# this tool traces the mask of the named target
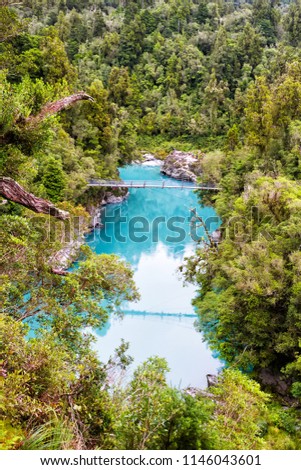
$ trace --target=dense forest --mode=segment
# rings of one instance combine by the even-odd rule
[[[1,242],[0,265],[0,449],[300,449],[301,403],[301,140],[301,1],[255,0],[137,0],[24,0],[18,3],[0,0],[0,106],[0,236]],[[138,159],[142,151],[151,151],[162,160],[173,148],[200,152],[203,180],[216,183],[223,189],[218,193],[200,192],[200,204],[213,205],[222,221],[222,241],[216,246],[200,246],[182,268],[183,278],[199,286],[194,303],[205,339],[227,364],[214,387],[194,395],[168,386],[166,361],[155,356],[137,368],[130,381],[120,385],[131,361],[123,342],[108,363],[101,363],[93,350],[91,328],[103,326],[111,310],[118,310],[122,301],[139,298],[131,268],[114,255],[96,255],[85,245],[80,250],[77,269],[67,272],[56,269],[55,256],[68,237],[81,239],[89,224],[89,209],[103,198],[103,189],[87,188],[88,178],[118,178],[118,167]]]

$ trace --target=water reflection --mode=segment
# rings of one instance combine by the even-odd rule
[[[105,335],[98,337],[96,347],[102,360],[107,360],[122,338],[130,342],[129,354],[135,358],[131,371],[137,365],[151,356],[156,355],[167,359],[170,369],[167,380],[175,386],[186,387],[190,385],[206,388],[206,374],[215,373],[220,366],[220,362],[212,356],[210,351],[202,340],[201,334],[196,332],[194,325],[195,319],[189,316],[175,317],[164,316],[160,317],[150,315],[142,316],[132,315],[128,312],[122,320],[115,317],[110,321],[110,328],[105,331]]]

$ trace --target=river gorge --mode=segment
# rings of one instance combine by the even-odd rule
[[[112,316],[103,329],[97,332],[96,347],[101,360],[106,361],[123,339],[131,344],[128,352],[134,359],[133,368],[149,357],[155,355],[166,358],[170,368],[168,380],[172,385],[182,388],[190,386],[206,388],[206,374],[215,374],[222,365],[203,341],[202,334],[194,327],[197,317],[191,304],[195,290],[193,285],[184,286],[178,270],[185,258],[194,252],[197,238],[204,236],[204,231],[202,227],[193,228],[191,224],[191,209],[197,208],[197,212],[205,220],[209,221],[210,233],[220,224],[213,209],[200,207],[195,192],[189,189],[191,183],[185,182],[184,189],[130,189],[130,196],[120,204],[110,204],[103,209],[102,218],[103,226],[94,230],[87,238],[88,245],[97,253],[117,254],[130,263],[135,273],[134,278],[141,295],[140,301],[123,305],[123,317]],[[120,169],[120,176],[125,180],[172,180],[160,173],[160,167],[144,164],[128,166]],[[179,187],[184,184],[179,180]]]

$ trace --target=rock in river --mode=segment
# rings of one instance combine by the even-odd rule
[[[162,163],[162,161],[156,158],[153,154],[149,153],[143,153],[140,160],[133,162],[135,164],[139,164],[143,166],[160,166]]]
[[[201,175],[201,167],[200,160],[193,154],[189,152],[184,152],[175,150],[167,156],[162,166],[161,171],[164,174],[168,176],[179,180],[196,182],[197,177]]]

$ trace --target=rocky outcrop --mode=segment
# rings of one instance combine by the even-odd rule
[[[289,389],[291,385],[289,382],[285,381],[283,376],[282,376],[278,373],[274,373],[274,372],[267,368],[261,370],[259,374],[259,380],[262,385],[266,387],[269,387],[271,390],[279,395],[286,396],[289,394]]]
[[[189,387],[184,390],[188,395],[189,395],[195,398],[200,396],[201,397],[207,398],[210,399],[214,399],[215,397],[213,394],[205,390],[195,387]]]
[[[102,206],[109,204],[113,204],[122,203],[129,196],[129,192],[127,188],[117,188],[110,191],[106,191],[105,195],[101,203]]]
[[[101,218],[101,206],[95,205],[88,205],[90,206],[86,207],[87,210],[90,215],[91,218],[90,219],[89,228],[92,230],[98,227],[102,227]]]
[[[100,198],[98,205],[95,201],[92,205],[91,203],[86,205],[86,209],[88,213],[89,213],[91,217],[89,225],[91,230],[104,226],[101,222],[101,217],[102,207],[108,204],[113,204],[122,203],[129,195],[128,188],[117,188],[110,191],[105,191]]]
[[[201,167],[200,160],[193,154],[189,152],[184,152],[175,150],[167,156],[161,168],[161,172],[166,175],[172,178],[185,181],[189,181],[196,182],[197,177],[201,175]]]
[[[218,376],[210,374],[208,374],[206,375],[207,381],[207,386],[208,388],[212,387],[217,386],[218,382]]]
[[[69,268],[72,263],[78,258],[80,249],[84,243],[84,239],[83,237],[77,240],[73,240],[68,243],[55,254],[50,260],[50,264],[53,268],[53,272],[60,274],[64,273],[65,270]]]

